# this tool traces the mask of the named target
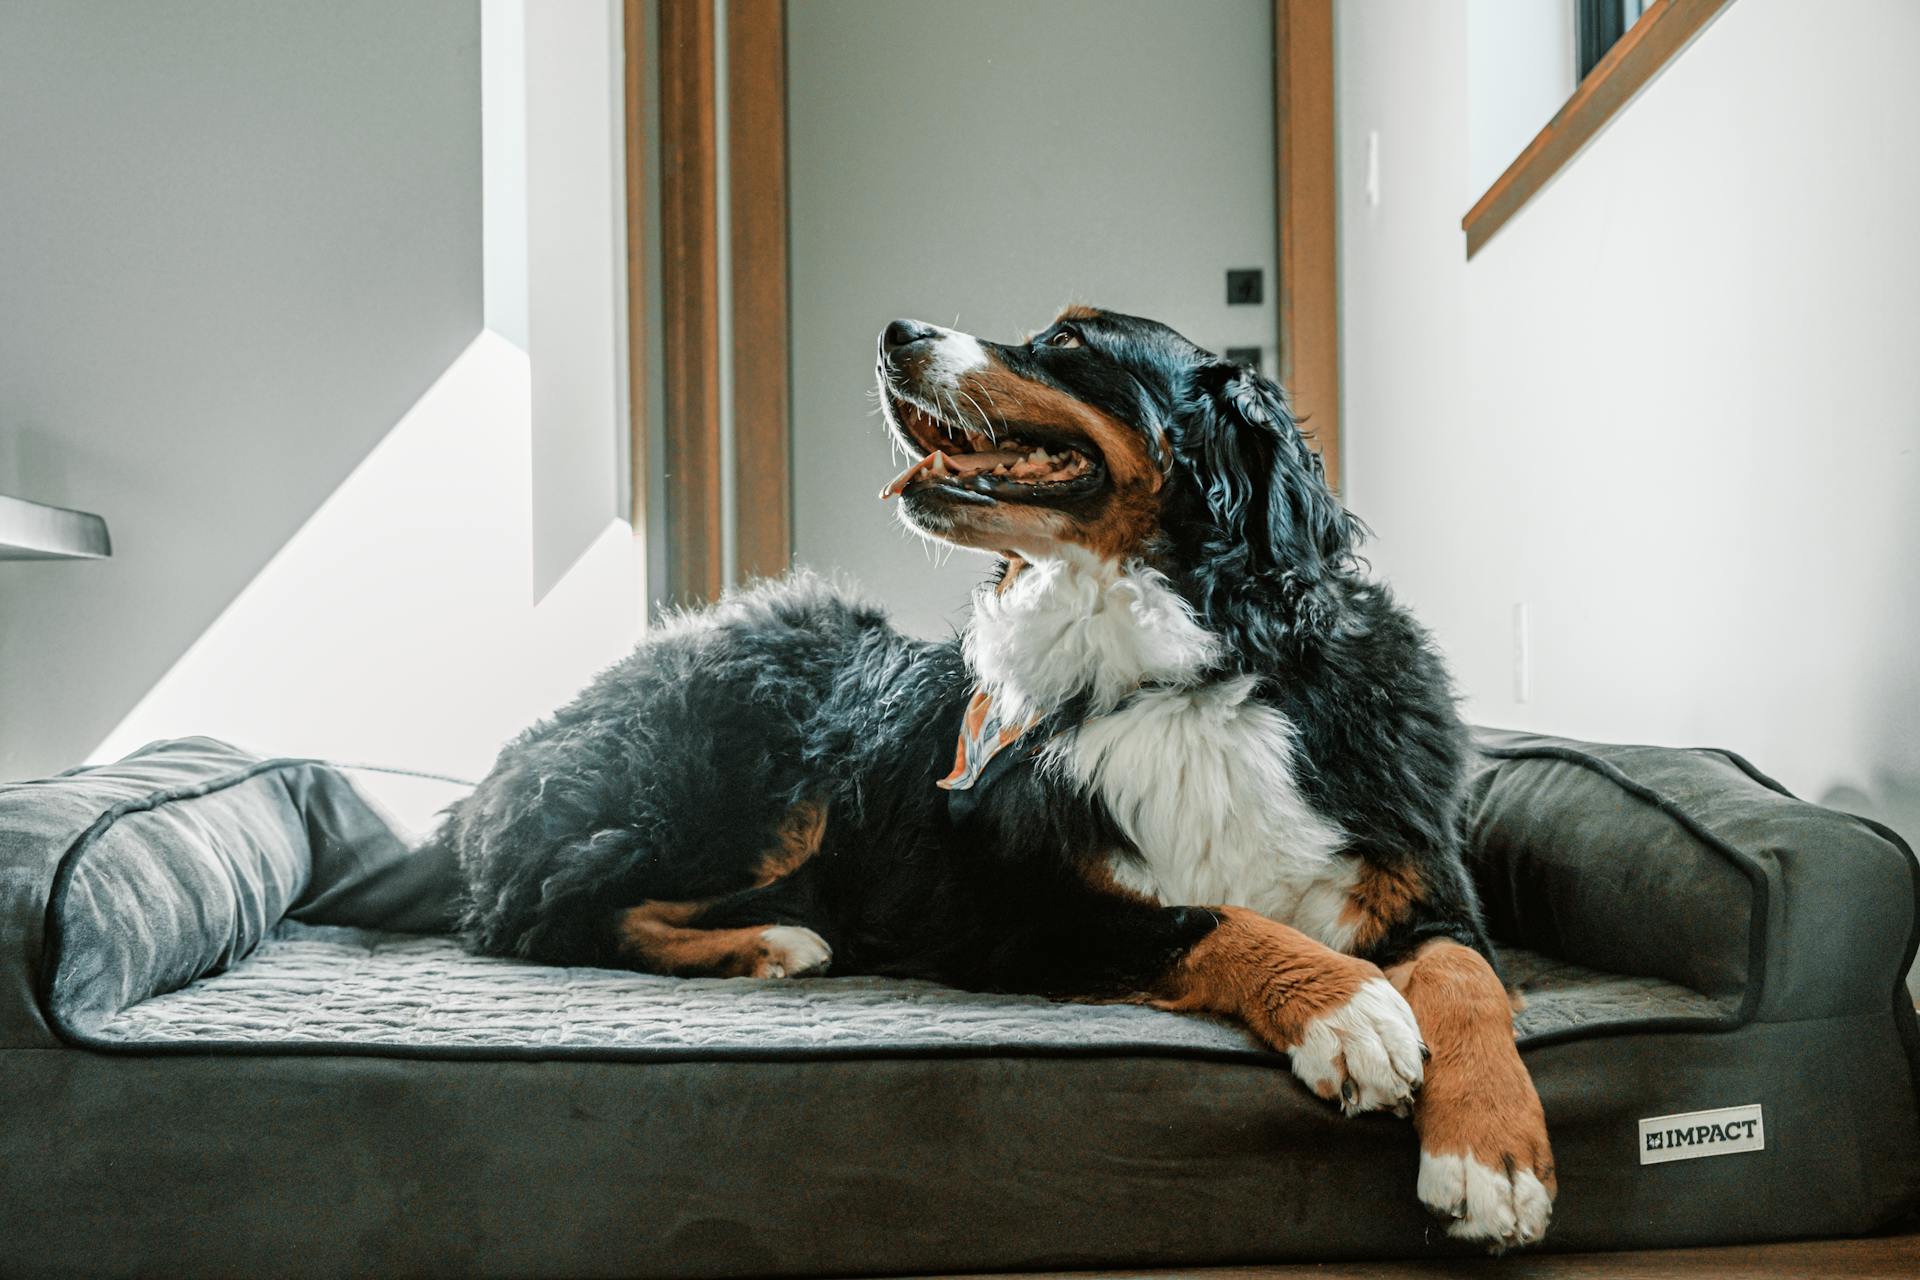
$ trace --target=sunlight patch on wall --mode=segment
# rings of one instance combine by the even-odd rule
[[[246,588],[91,754],[109,760],[159,737],[208,734],[268,755],[303,755],[437,771],[477,779],[507,738],[568,700],[596,670],[627,650],[639,633],[642,565],[628,524],[612,518],[558,584],[536,604],[525,590],[532,566],[530,383],[527,355],[507,340],[490,331],[482,332]]]

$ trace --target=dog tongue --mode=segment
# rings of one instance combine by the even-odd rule
[[[1012,465],[1027,456],[1017,451],[983,451],[949,455],[939,449],[915,462],[898,475],[879,495],[883,501],[897,496],[922,477],[930,475],[964,476],[991,470],[1003,464]]]

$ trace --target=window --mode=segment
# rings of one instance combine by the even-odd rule
[[[1640,18],[1652,0],[1576,0],[1578,54],[1576,80],[1584,79],[1621,38]]]

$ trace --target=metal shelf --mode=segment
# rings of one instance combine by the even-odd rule
[[[100,559],[112,556],[111,543],[106,523],[100,516],[0,495],[0,560]]]

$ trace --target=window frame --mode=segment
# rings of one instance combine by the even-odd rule
[[[1728,6],[1733,0],[1652,0],[1640,18],[1614,42],[1560,110],[1461,219],[1469,261],[1604,129],[1606,125]],[[1582,16],[1592,6],[1582,4]]]

